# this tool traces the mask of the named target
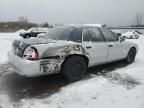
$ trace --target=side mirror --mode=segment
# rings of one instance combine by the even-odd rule
[[[119,37],[120,42],[126,41],[125,40],[125,36],[120,36],[122,37]]]

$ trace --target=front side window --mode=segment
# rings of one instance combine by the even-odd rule
[[[27,32],[31,32],[35,29],[33,28],[31,28],[27,30]]]
[[[101,29],[102,32],[104,36],[107,41],[117,41],[117,38],[114,33],[109,30],[105,29]]]

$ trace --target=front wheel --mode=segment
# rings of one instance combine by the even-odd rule
[[[136,54],[136,49],[135,48],[131,48],[127,56],[126,61],[129,65],[130,64],[134,62]]]
[[[66,60],[63,65],[62,68],[62,72],[68,81],[71,82],[78,81],[79,80],[85,75],[86,71],[86,63],[84,59],[82,57],[78,56],[73,56],[67,59]]]

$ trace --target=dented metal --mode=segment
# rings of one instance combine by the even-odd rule
[[[37,76],[49,74],[59,73],[61,69],[62,63],[64,62],[65,58],[71,55],[75,54],[84,55],[88,57],[88,54],[82,46],[81,43],[78,43],[70,41],[62,41],[60,40],[58,41],[46,39],[32,38],[30,39],[24,39],[16,40],[13,45],[15,47],[20,49],[21,50],[22,45],[27,47],[22,49],[22,51],[23,53],[25,49],[30,46],[36,48],[38,52],[40,60],[35,61],[31,62],[28,61],[30,60],[26,60],[22,59],[22,56],[17,56],[16,54],[12,54],[13,51],[12,51],[8,54],[9,58],[9,62],[11,63],[13,67],[16,71],[17,72],[22,75],[31,77],[32,76]],[[14,59],[11,59],[11,56],[14,56]],[[34,65],[35,63],[37,66],[36,68]],[[21,67],[25,67],[27,69],[25,69]],[[31,71],[28,71],[29,70]]]
[[[61,68],[61,64],[63,63],[64,59],[63,58],[57,59],[58,58],[54,58],[52,59],[48,59],[40,61],[40,69],[43,73],[47,73],[51,74],[54,73],[58,73],[59,72]]]
[[[61,69],[62,64],[67,56],[69,56],[75,54],[83,55],[88,56],[88,55],[85,51],[83,47],[79,45],[72,44],[72,45],[61,46],[60,48],[60,45],[57,49],[56,47],[54,48],[48,48],[42,55],[42,57],[44,57],[53,55],[52,59],[51,57],[50,57],[51,59],[48,59],[42,60],[40,66],[41,64],[41,71],[43,71],[45,73],[51,73],[49,74],[54,73],[59,73]]]

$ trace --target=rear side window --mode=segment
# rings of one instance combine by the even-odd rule
[[[87,29],[84,29],[83,32],[83,41],[91,41],[91,38]]]
[[[104,39],[103,37],[97,28],[92,28],[88,29],[91,39],[91,41],[97,42],[101,42],[105,40]]]
[[[107,41],[117,41],[117,37],[114,33],[109,30],[105,29],[101,29],[102,32],[104,36]]]
[[[89,41],[96,42],[100,42],[105,41],[102,35],[97,28],[91,28],[87,29],[84,29],[83,32],[83,41]]]
[[[68,41],[69,41],[80,42],[78,43],[82,42],[82,29],[80,28],[77,28],[73,29],[69,36]]]

